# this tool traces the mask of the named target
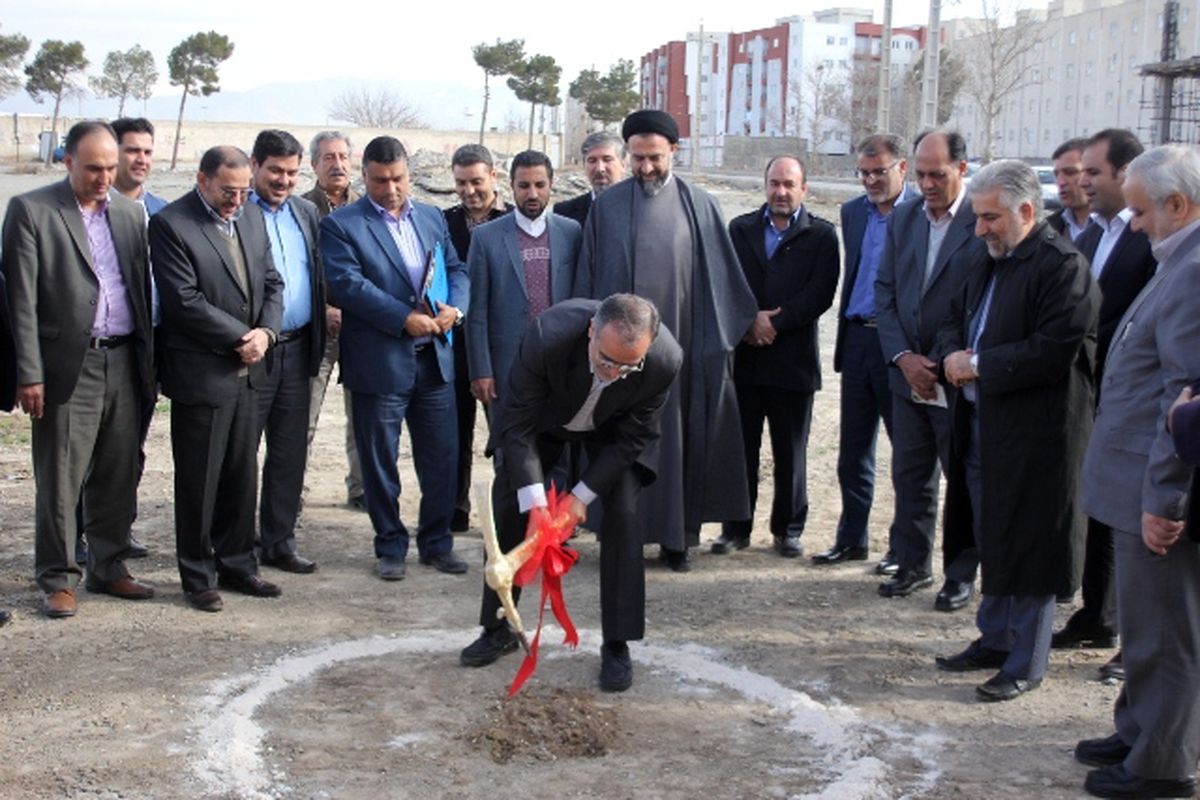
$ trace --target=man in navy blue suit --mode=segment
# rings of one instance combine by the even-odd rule
[[[378,575],[385,580],[403,579],[409,534],[399,515],[398,443],[402,422],[407,422],[421,494],[417,541],[420,562],[447,573],[465,573],[468,565],[454,554],[450,523],[454,507],[457,459],[452,338],[457,334],[468,302],[469,282],[465,267],[458,258],[440,209],[411,200],[407,154],[399,140],[384,136],[370,141],[362,155],[366,196],[321,220],[320,239],[331,301],[342,309],[341,366],[344,383],[352,395],[354,434],[363,469],[364,498],[374,528]]]

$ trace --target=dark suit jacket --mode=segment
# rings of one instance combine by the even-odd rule
[[[521,338],[529,324],[529,305],[515,216],[507,214],[475,229],[469,250],[468,263],[471,285],[471,314],[466,318],[468,358],[470,378],[496,378],[500,392],[517,353]],[[580,226],[572,220],[549,213],[546,217],[549,233],[551,304],[570,298],[574,271],[581,239]]]
[[[896,206],[889,218],[885,245],[879,267],[875,291],[878,327],[883,355],[892,367],[889,373],[889,385],[894,393],[905,398],[911,397],[911,387],[895,363],[894,358],[905,350],[928,356],[936,345],[938,330],[950,309],[951,301],[962,287],[968,265],[987,248],[974,234],[975,218],[969,195],[964,197],[947,231],[927,284],[924,277],[929,240],[929,225],[921,196]]]
[[[593,201],[592,191],[589,191],[581,195],[555,204],[552,209],[553,213],[575,220],[582,227],[585,223]]]
[[[771,259],[766,257],[764,205],[757,210],[737,217],[729,225],[731,239],[748,282],[761,310],[780,308],[781,312],[771,320],[778,334],[773,344],[760,347],[742,343],[736,348],[734,375],[739,384],[769,386],[801,392],[814,392],[822,386],[818,350],[818,318],[831,306],[839,274],[839,258],[837,238],[833,225],[801,209],[795,222],[788,228]]]
[[[644,369],[612,384],[603,391],[593,413],[595,431],[575,435],[564,429],[584,403],[592,382],[588,351],[588,325],[600,303],[594,300],[574,299],[555,305],[529,325],[510,375],[508,391],[498,396],[488,452],[500,449],[512,486],[525,486],[544,481],[537,446],[537,435],[550,432],[601,443],[604,447],[590,459],[580,479],[593,491],[602,497],[624,471],[637,462],[642,485],[652,482],[658,465],[646,456],[646,447],[660,436],[659,420],[669,391],[682,362],[682,350],[664,325],[646,356]]]
[[[1154,274],[1158,264],[1152,254],[1148,237],[1142,232],[1134,232],[1127,224],[1111,251],[1098,282],[1102,295],[1099,322],[1096,356],[1097,387],[1101,386],[1104,364],[1118,323],[1131,303]],[[1103,232],[1098,226],[1093,225],[1084,230],[1075,245],[1091,263]]]
[[[0,411],[11,411],[15,405],[16,381],[16,358],[7,309],[6,283],[4,272],[0,269]]]
[[[354,204],[343,207],[320,221],[320,244],[331,302],[343,311],[340,345],[341,368],[345,386],[352,391],[369,394],[394,394],[411,390],[416,374],[416,353],[412,337],[403,329],[408,315],[422,305],[422,287],[414,286],[389,230],[367,195]],[[413,219],[424,253],[429,254],[440,244],[449,284],[448,304],[468,314],[470,279],[451,242],[442,211],[430,205],[413,201]],[[451,383],[455,378],[452,346],[440,336],[433,339],[443,380]]]
[[[160,373],[164,394],[184,404],[216,406],[236,397],[237,379],[243,364],[234,349],[244,335],[256,326],[279,332],[282,312],[282,281],[274,267],[270,245],[261,214],[246,211],[235,224],[251,284],[247,298],[227,257],[227,244],[209,214],[197,191],[190,191],[151,218],[149,228],[152,263],[161,301],[163,346]],[[248,368],[252,387],[265,378],[266,359]]]
[[[11,199],[3,226],[3,265],[16,358],[17,384],[44,384],[46,404],[64,404],[73,393],[90,339],[99,295],[99,284],[93,268],[87,235],[74,193],[67,179]],[[112,191],[108,207],[109,224],[134,323],[140,391],[149,399],[154,393],[153,354],[145,217],[141,206]]]
[[[1046,215],[1045,221],[1052,229],[1065,237],[1070,238],[1068,224],[1064,216],[1068,211],[1064,208],[1060,208]],[[1084,231],[1086,230],[1086,219]],[[1078,246],[1078,242],[1075,242],[1076,246]]]
[[[310,295],[311,301],[311,338],[308,362],[308,375],[317,375],[324,353],[326,336],[325,315],[325,302],[326,290],[324,272],[319,246],[319,213],[315,203],[292,194],[286,201],[299,223],[308,250]],[[262,211],[256,204],[247,202],[245,213],[263,217]],[[269,360],[268,369],[272,366],[274,360]]]

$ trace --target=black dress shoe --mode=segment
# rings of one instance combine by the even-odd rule
[[[377,560],[376,571],[380,578],[387,581],[398,581],[404,579],[406,572],[406,567],[405,562],[402,558],[388,557],[384,557]]]
[[[882,597],[906,597],[916,590],[931,586],[933,582],[933,577],[923,570],[900,569],[891,579],[879,585],[878,592]]]
[[[1083,764],[1094,767],[1103,767],[1122,763],[1128,755],[1131,749],[1129,745],[1125,744],[1118,734],[1114,733],[1108,737],[1082,740],[1077,744],[1074,753],[1076,760]]]
[[[868,558],[868,550],[864,547],[853,547],[836,545],[828,550],[812,556],[812,563],[823,565],[834,564],[846,561],[862,561]]]
[[[1086,777],[1084,787],[1086,791],[1095,796],[1107,798],[1188,798],[1195,794],[1195,782],[1193,778],[1175,779],[1152,779],[1142,778],[1130,772],[1121,764],[1117,764],[1090,771]]]
[[[951,612],[962,608],[969,604],[974,593],[974,583],[966,583],[947,578],[936,596],[934,606],[937,611]]]
[[[1099,667],[1100,676],[1102,681],[1112,682],[1123,681],[1125,677],[1121,651],[1119,651],[1108,661]]]
[[[608,692],[621,692],[626,690],[632,685],[633,675],[631,659],[627,644],[623,642],[607,642],[601,646],[601,668],[599,678],[599,685],[602,690]]]
[[[723,533],[711,544],[711,553],[721,555],[747,548],[750,543],[750,538],[731,535]]]
[[[446,552],[420,557],[420,564],[434,567],[437,571],[449,574],[462,574],[468,571],[468,564],[456,555],[452,549]]]
[[[977,698],[986,702],[995,702],[1011,700],[1038,687],[1041,683],[1041,679],[1033,680],[1013,677],[1004,672],[1000,671],[986,682],[977,686],[975,690]]]
[[[7,610],[0,610],[0,626],[8,624],[11,620],[11,612]]]
[[[1095,648],[1102,649],[1117,647],[1117,633],[1110,628],[1096,625],[1074,624],[1069,621],[1062,629],[1052,634],[1051,645],[1052,649]]]
[[[669,569],[677,573],[683,573],[690,572],[692,568],[691,557],[689,550],[685,548],[683,551],[660,547],[660,560],[664,562]]]
[[[260,563],[287,572],[301,574],[307,574],[315,572],[317,568],[316,562],[293,553],[287,553],[276,558],[262,558]]]
[[[461,509],[456,509],[453,513],[449,529],[453,532],[465,532],[469,530],[469,512]]]
[[[131,535],[128,553],[127,557],[135,559],[148,557],[149,552],[149,548]]]
[[[976,639],[964,650],[957,654],[950,656],[937,656],[935,660],[938,667],[943,670],[953,672],[961,672],[986,669],[995,669],[1001,667],[1007,659],[1008,653],[982,646],[980,639]]]
[[[899,563],[894,551],[889,549],[874,569],[874,573],[877,575],[889,576],[894,575],[899,571]]]
[[[507,625],[501,625],[490,630],[485,629],[477,639],[460,652],[460,663],[465,666],[478,667],[489,665],[502,656],[515,651],[519,646],[519,639]]]
[[[780,556],[787,558],[795,558],[803,555],[803,547],[800,542],[800,537],[797,535],[774,536],[774,547]]]
[[[262,579],[257,575],[236,575],[228,574],[218,576],[218,586],[227,589],[251,596],[266,598],[279,597],[282,592],[280,587]]]

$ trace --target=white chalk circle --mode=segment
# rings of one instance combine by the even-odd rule
[[[828,768],[829,780],[819,792],[795,796],[804,800],[922,796],[930,793],[940,774],[937,764],[943,737],[930,733],[919,734],[863,719],[854,708],[836,702],[822,703],[767,676],[728,663],[718,652],[695,645],[632,644],[635,663],[656,672],[671,673],[689,687],[704,684],[738,693],[750,701],[763,704],[782,719],[784,730],[808,742]],[[378,636],[332,643],[299,653],[282,656],[270,665],[213,684],[201,702],[194,729],[203,747],[193,769],[212,795],[264,800],[278,797],[279,781],[268,774],[262,751],[266,731],[254,718],[277,693],[288,690],[333,666],[353,660],[398,654],[455,653],[477,633],[475,629],[451,631],[418,631],[391,637]],[[882,749],[920,765],[916,776],[906,775],[904,789],[890,783],[891,767],[874,754]],[[594,631],[582,631],[579,651],[543,648],[543,658],[594,657],[601,638]],[[557,629],[543,631],[545,641],[556,641]],[[393,741],[392,747],[413,744]]]

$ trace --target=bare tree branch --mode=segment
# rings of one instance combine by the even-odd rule
[[[345,90],[334,97],[327,110],[331,118],[353,124],[360,127],[398,129],[427,128],[428,124],[424,119],[419,109],[403,101],[401,97],[389,89],[381,88],[373,91],[364,85],[358,89]]]

